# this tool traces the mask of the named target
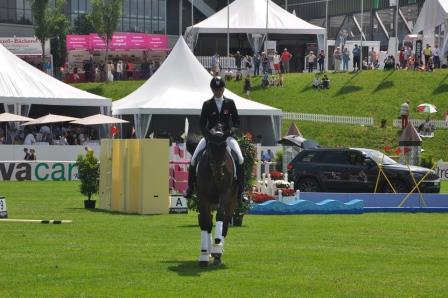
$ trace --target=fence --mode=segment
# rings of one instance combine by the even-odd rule
[[[434,128],[443,129],[448,129],[448,121],[440,120],[430,120],[431,124],[432,124],[436,127]],[[423,119],[409,119],[408,121],[416,128],[420,126],[421,124],[425,122],[425,120]],[[398,127],[401,128],[401,119],[394,119],[393,124],[394,127]]]
[[[350,124],[370,126],[374,126],[374,119],[371,117],[365,117],[343,116],[332,115],[314,114],[299,113],[287,112],[283,112],[283,119],[288,120],[299,120],[317,122],[337,123],[340,124]]]
[[[220,61],[219,66],[220,64],[220,69],[236,69],[237,67],[236,68],[235,58],[233,57],[220,57],[219,59]],[[196,56],[196,57],[203,66],[207,69],[211,69],[212,67],[213,56]]]

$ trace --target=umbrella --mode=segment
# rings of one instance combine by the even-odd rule
[[[34,119],[23,116],[9,113],[4,113],[0,114],[0,122],[20,122],[31,121]]]
[[[27,122],[21,125],[23,126],[32,125],[37,125],[51,123],[67,122],[71,121],[78,120],[78,118],[65,116],[59,115],[49,114],[47,115],[46,115],[28,122]]]
[[[0,122],[20,122],[31,121],[34,119],[23,116],[9,113],[4,113],[0,114]],[[7,140],[8,134],[7,136],[8,130],[5,123],[5,141]]]
[[[304,138],[300,136],[292,135],[287,135],[277,142],[280,144],[288,146],[296,146],[305,149],[311,149],[319,147],[319,144],[313,140],[309,140]]]
[[[123,123],[128,123],[129,121],[124,120],[117,118],[101,114],[95,114],[97,115],[90,116],[72,121],[71,124],[90,125],[110,124]]]
[[[436,107],[432,104],[426,103],[424,103],[417,106],[417,111],[419,112],[432,113],[436,113],[437,111]]]

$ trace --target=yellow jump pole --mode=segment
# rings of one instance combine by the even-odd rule
[[[419,194],[420,200],[423,203],[424,207],[427,207],[427,205],[419,188],[416,181],[414,176],[411,170],[409,165],[407,163],[407,165],[410,175],[411,176],[415,186],[417,186],[417,190]]]
[[[31,223],[50,224],[61,224],[72,223],[72,220],[39,220],[21,219],[0,219],[0,224],[1,222],[8,223]]]
[[[430,173],[430,171],[428,171],[420,180],[413,188],[405,197],[399,205],[398,207],[402,207],[402,206],[406,201],[408,198],[416,188],[417,187],[421,184],[421,183]],[[435,163],[431,169],[432,171],[435,168],[436,164]]]

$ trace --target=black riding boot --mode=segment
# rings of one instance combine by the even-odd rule
[[[246,199],[244,195],[245,185],[245,179],[244,168],[244,164],[237,166],[237,180],[239,188],[238,189],[238,197],[239,197],[241,201],[245,201]]]
[[[195,166],[189,165],[188,172],[188,186],[184,196],[186,198],[190,198],[193,196],[194,192],[194,186],[196,182],[196,170]]]

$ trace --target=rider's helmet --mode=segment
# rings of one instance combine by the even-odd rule
[[[213,78],[210,83],[210,88],[214,90],[218,89],[226,87],[225,86],[225,81],[221,77],[217,76]]]

